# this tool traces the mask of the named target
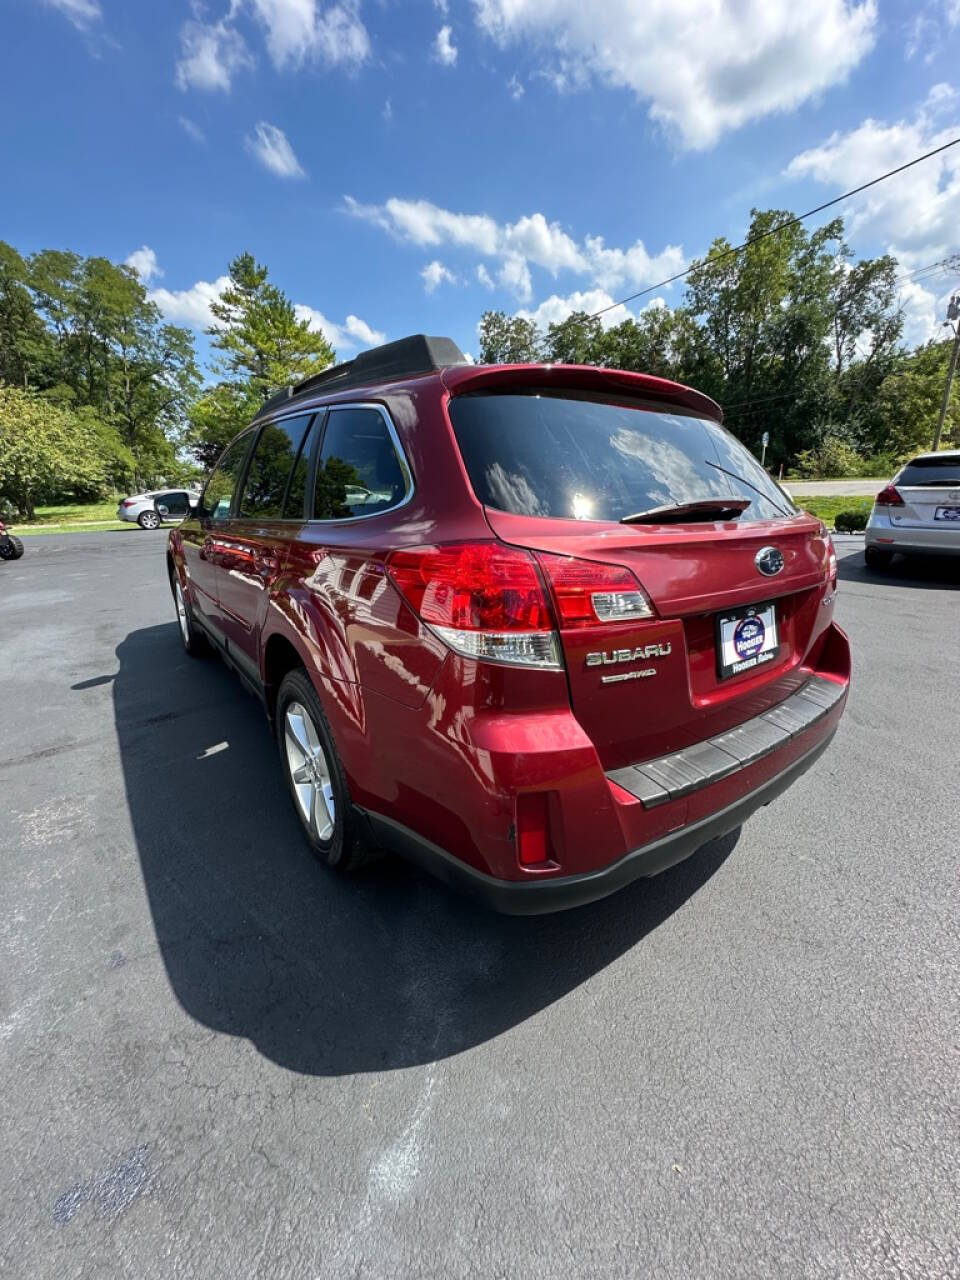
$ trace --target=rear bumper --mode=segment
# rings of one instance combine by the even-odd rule
[[[367,815],[379,843],[408,858],[453,887],[477,897],[493,910],[512,915],[530,915],[561,911],[599,900],[641,878],[651,877],[690,856],[705,844],[738,828],[758,809],[773,801],[814,764],[833,739],[834,728],[819,743],[766,782],[724,808],[626,854],[617,861],[598,870],[570,876],[523,882],[501,880],[484,874],[391,819],[371,813]]]
[[[943,555],[960,555],[960,525],[943,522],[943,528],[924,526],[902,526],[895,523],[887,515],[874,513],[871,517],[865,531],[865,546],[892,553]]]

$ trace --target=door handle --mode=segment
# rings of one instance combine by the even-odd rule
[[[272,552],[264,550],[257,550],[254,554],[254,562],[257,573],[265,580],[270,580],[280,569],[280,559]]]

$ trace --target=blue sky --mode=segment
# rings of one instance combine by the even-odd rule
[[[361,345],[418,331],[448,334],[475,352],[477,319],[486,307],[561,319],[573,306],[595,309],[679,270],[717,235],[741,239],[752,205],[803,210],[960,133],[960,100],[953,73],[960,50],[960,0],[727,0],[369,0],[162,0],[3,0],[0,235],[24,252],[52,246],[133,261],[169,318],[199,329],[230,257],[248,248],[348,359]],[[960,248],[960,147],[846,206],[856,253],[896,252],[903,265],[902,300],[912,341],[934,334],[956,275],[914,273]],[[681,297],[676,285],[660,295],[671,304]]]

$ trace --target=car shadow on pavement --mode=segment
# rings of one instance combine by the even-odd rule
[[[642,940],[702,887],[735,848],[740,832],[732,833],[655,879],[639,882],[604,901],[557,915],[515,919],[494,915],[396,859],[387,858],[353,877],[339,878],[314,861],[303,842],[282,781],[267,723],[258,704],[216,658],[192,660],[182,652],[175,623],[132,631],[119,646],[114,705],[128,803],[159,948],[174,992],[185,1010],[206,1027],[249,1039],[268,1059],[297,1072],[334,1075],[404,1067],[446,1057],[496,1036],[560,998]]]
[[[862,551],[838,558],[838,577],[844,581],[868,583],[872,585],[892,585],[913,588],[960,590],[960,557],[941,556],[917,557],[896,556],[888,568],[881,570],[873,570],[866,567]]]

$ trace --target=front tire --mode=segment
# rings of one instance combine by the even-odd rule
[[[156,511],[146,510],[140,514],[137,521],[141,528],[148,530],[155,530],[160,526],[161,520],[159,515]]]
[[[889,569],[893,559],[893,552],[880,550],[874,547],[866,547],[864,553],[865,564],[868,569],[879,572]]]
[[[24,544],[19,538],[13,535],[6,535],[5,538],[0,539],[0,559],[9,560],[16,560],[22,557],[24,553]]]
[[[171,577],[171,586],[173,594],[181,640],[185,651],[190,657],[199,657],[205,655],[208,651],[208,646],[205,638],[194,623],[189,606],[186,602],[178,576],[174,570]]]
[[[294,808],[308,843],[315,856],[329,868],[342,872],[350,871],[368,861],[371,851],[362,845],[343,767],[327,720],[313,685],[303,669],[296,669],[285,676],[278,692],[276,708],[277,737],[282,766]]]

